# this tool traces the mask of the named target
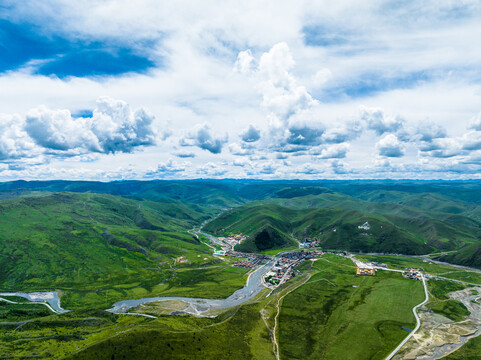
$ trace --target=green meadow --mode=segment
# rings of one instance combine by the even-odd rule
[[[413,328],[416,322],[411,309],[424,299],[422,283],[404,279],[400,274],[384,271],[377,271],[374,277],[355,275],[355,268],[350,260],[333,256],[325,256],[312,264],[313,275],[307,283],[285,297],[280,315],[279,339],[281,346],[281,358],[288,359],[382,359],[408,334],[402,327]]]

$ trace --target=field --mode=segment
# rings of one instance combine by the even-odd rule
[[[416,258],[397,256],[362,255],[357,255],[358,258],[367,261],[375,261],[379,263],[385,263],[391,266],[395,269],[412,268],[412,267],[422,269],[428,274],[441,276],[450,279],[462,281],[475,284],[481,284],[481,272],[477,271],[471,271],[452,267],[448,265],[438,264],[425,260]]]
[[[104,286],[103,288],[90,290],[71,290],[63,291],[61,299],[62,306],[67,309],[92,308],[98,308],[105,309],[110,307],[114,303],[121,300],[157,296],[179,296],[213,298],[226,298],[236,290],[244,286],[247,278],[245,275],[248,271],[247,269],[236,268],[226,265],[218,265],[210,268],[184,269],[180,271],[166,270],[162,273],[165,276],[147,278],[135,283],[129,283],[110,286]]]
[[[4,326],[0,340],[0,349],[3,354],[32,355],[60,358],[69,353],[68,359],[108,359],[127,358],[157,359],[160,353],[171,359],[196,358],[200,353],[203,359],[275,359],[271,332],[278,320],[276,331],[281,359],[312,358],[339,353],[339,359],[376,359],[390,351],[407,333],[401,326],[412,327],[414,319],[410,309],[422,299],[422,288],[420,282],[405,280],[398,274],[379,271],[375,277],[359,277],[355,275],[355,268],[349,259],[333,255],[325,255],[322,259],[302,265],[302,275],[298,276],[266,298],[266,290],[258,296],[257,300],[243,306],[231,309],[213,319],[188,316],[160,316],[157,320],[136,316],[116,315],[94,310],[79,310],[62,315],[42,316],[29,323]],[[340,344],[349,340],[351,356]],[[187,296],[196,296],[197,292],[210,286],[204,284]],[[174,295],[178,291],[187,291],[185,287],[172,288],[170,295]],[[240,269],[231,269],[240,276],[244,276]],[[221,286],[227,279],[219,279]]]
[[[280,330],[281,358],[290,359],[382,359],[408,334],[402,327],[413,328],[416,323],[411,308],[424,299],[422,283],[403,279],[400,274],[381,271],[377,272],[375,277],[355,277],[355,268],[349,260],[328,256],[314,263],[313,269],[316,273],[308,283],[285,297],[280,316]]]

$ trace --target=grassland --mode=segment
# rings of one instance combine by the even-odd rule
[[[24,324],[3,325],[0,335],[0,351],[6,355],[24,356],[31,355],[55,359],[66,357],[70,359],[118,359],[127,358],[158,359],[159,354],[170,359],[275,359],[272,333],[277,319],[276,331],[281,359],[329,357],[334,351],[340,355],[328,359],[376,359],[390,351],[407,333],[400,326],[413,326],[412,306],[421,300],[423,292],[420,282],[405,280],[397,274],[380,272],[374,277],[357,277],[352,262],[345,258],[332,255],[327,255],[318,261],[305,263],[302,267],[303,274],[295,278],[266,298],[264,292],[254,301],[246,305],[230,309],[216,318],[197,318],[190,316],[161,316],[157,319],[149,319],[138,316],[115,315],[100,311],[79,310],[65,314],[44,316]],[[342,349],[340,344],[347,341],[351,344],[350,349]]]
[[[412,307],[423,300],[422,283],[403,279],[400,274],[378,271],[375,277],[356,277],[352,262],[338,257],[328,256],[314,263],[313,268],[316,274],[304,285],[287,296],[284,300],[280,317],[279,337],[281,349],[281,358],[290,359],[383,359],[407,333],[402,327],[413,328],[415,324]]]
[[[464,318],[470,314],[469,310],[461,302],[454,300],[447,300],[437,303],[429,308],[434,312],[440,314],[456,322],[462,321]]]
[[[64,290],[61,298],[63,307],[68,309],[91,308],[108,308],[115,302],[122,300],[158,296],[180,296],[210,298],[226,298],[236,290],[244,286],[247,278],[247,269],[234,268],[228,265],[218,265],[212,268],[184,269],[179,271],[167,270],[157,277],[156,276],[133,283],[125,283],[107,286],[100,288],[81,290],[76,289],[70,290]]]
[[[116,301],[124,299],[170,294],[190,296],[225,297],[244,285],[245,279],[238,269],[234,271],[222,261],[212,256],[212,250],[186,231],[210,216],[212,210],[171,200],[165,203],[128,199],[112,195],[63,193],[3,200],[0,204],[0,269],[0,290],[5,291],[30,291],[61,290],[63,307],[73,309],[85,307],[106,308]],[[188,261],[182,264],[174,260],[181,256]]]
[[[368,261],[375,261],[381,263],[385,263],[396,269],[412,268],[419,268],[432,275],[438,275],[450,279],[463,281],[469,283],[477,284],[481,285],[481,273],[478,271],[473,271],[457,268],[442,264],[437,264],[428,260],[419,259],[417,258],[397,256],[362,255],[356,256],[360,259]]]
[[[274,359],[272,331],[276,334],[281,359],[381,359],[408,333],[401,327],[412,328],[415,322],[410,309],[423,298],[420,282],[405,280],[399,274],[380,272],[374,277],[355,277],[353,263],[342,257],[326,256],[316,262],[304,265],[303,272],[267,298],[228,311],[215,319],[200,319],[189,316],[161,316],[155,320],[134,316],[116,316],[93,308],[105,309],[118,300],[155,296],[226,297],[245,283],[246,270],[233,268],[211,255],[213,250],[187,232],[224,209],[245,204],[226,213],[207,225],[208,231],[220,233],[241,232],[253,237],[268,228],[277,234],[273,247],[256,247],[250,250],[271,254],[298,247],[291,239],[317,238],[324,248],[356,251],[415,254],[435,252],[445,260],[472,266],[480,266],[481,183],[343,182],[170,181],[97,183],[53,181],[0,183],[0,290],[60,290],[63,307],[77,310],[63,315],[51,315],[43,305],[0,303],[0,357],[87,358],[109,359],[128,358],[157,359],[160,353],[169,358],[242,359]],[[385,256],[365,258],[399,267],[419,267],[434,275],[481,284],[481,274],[417,259]],[[429,282],[432,310],[454,319],[462,319],[466,312],[458,303],[447,299],[447,293],[463,286],[441,280]],[[452,356],[474,356],[481,346],[479,339],[474,339]],[[371,224],[370,232],[357,227],[366,221]],[[189,262],[181,263],[174,259],[181,256]]]

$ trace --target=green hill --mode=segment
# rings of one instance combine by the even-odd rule
[[[274,228],[270,226],[267,226],[251,236],[242,243],[236,246],[236,250],[240,251],[249,252],[261,252],[266,250],[279,249],[294,246],[298,244],[295,241],[283,233]]]
[[[160,264],[182,255],[187,256],[192,263],[199,262],[197,255],[200,250],[212,260],[209,249],[185,230],[197,225],[211,216],[211,211],[197,205],[191,205],[170,200],[164,203],[134,200],[112,195],[100,194],[55,193],[42,196],[9,199],[0,201],[0,282],[2,290],[17,289],[80,288],[84,286],[102,286],[102,284],[123,283],[149,277],[163,267]]]
[[[261,205],[254,205],[250,204],[230,210],[206,225],[205,230],[217,234],[242,233],[251,237],[238,249],[255,251],[256,247],[252,245],[258,233],[267,228],[271,228],[282,234],[288,239],[293,235],[301,242],[306,238],[315,238],[319,240],[324,248],[354,251],[414,254],[424,254],[437,250],[449,250],[460,249],[470,244],[478,243],[479,230],[478,223],[474,221],[468,222],[469,218],[463,223],[445,222],[425,216],[421,216],[418,211],[405,207],[395,210],[382,212],[380,208],[376,209],[378,213],[370,213],[357,210],[334,208],[294,209],[273,204]],[[366,221],[371,225],[369,231],[358,228]],[[292,242],[285,242],[274,247],[280,248],[292,246]],[[283,201],[291,203],[295,200],[300,201],[301,197]],[[467,226],[466,222],[476,226]],[[389,204],[381,205],[387,208]]]

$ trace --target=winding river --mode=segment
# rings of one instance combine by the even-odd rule
[[[106,311],[117,313],[125,313],[134,308],[142,304],[163,301],[183,301],[187,306],[181,313],[188,313],[193,315],[200,316],[205,313],[212,310],[218,310],[240,305],[253,298],[265,288],[262,280],[265,274],[268,272],[275,262],[274,258],[267,263],[263,265],[250,274],[244,287],[236,291],[226,299],[207,299],[199,298],[177,297],[154,297],[120,301],[114,304],[112,308]]]

